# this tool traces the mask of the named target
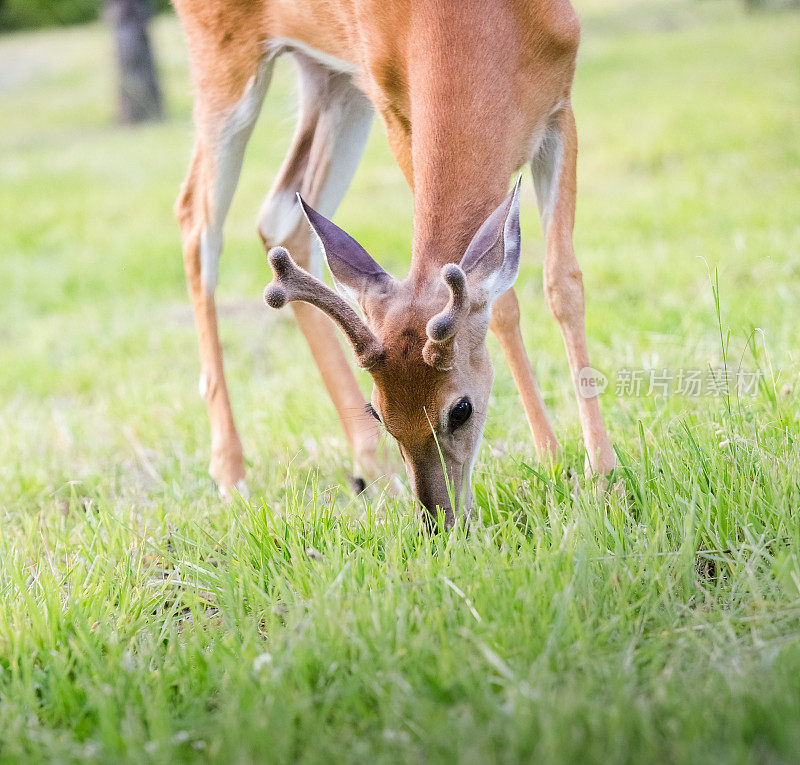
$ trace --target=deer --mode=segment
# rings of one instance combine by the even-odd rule
[[[577,14],[568,0],[174,0],[186,37],[193,85],[195,140],[190,166],[174,208],[182,233],[185,272],[199,339],[202,393],[207,401],[211,430],[210,474],[224,497],[246,493],[244,458],[225,379],[215,304],[224,221],[237,184],[246,148],[268,89],[275,60],[286,53],[295,59],[299,88],[299,112],[289,151],[258,213],[257,226],[273,275],[263,297],[273,309],[290,305],[340,419],[358,470],[365,476],[381,475],[378,420],[396,441],[415,499],[430,514],[443,513],[448,528],[472,512],[472,475],[484,429],[494,373],[485,341],[490,330],[498,339],[519,392],[538,460],[556,461],[561,448],[549,420],[520,331],[520,306],[513,286],[521,263],[520,180],[509,195],[509,180],[527,165],[531,171],[545,240],[543,296],[561,330],[578,407],[588,475],[602,477],[614,469],[615,457],[596,396],[581,394],[579,378],[588,365],[583,277],[574,253],[577,136],[571,94],[581,30]],[[390,276],[357,241],[331,221],[359,163],[375,114],[382,121],[390,148],[414,198],[410,270],[404,281]],[[352,348],[357,365],[370,374],[374,388],[367,404],[338,338],[337,325]],[[323,283],[323,260],[328,264],[335,290]]]

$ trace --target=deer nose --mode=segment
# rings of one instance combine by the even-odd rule
[[[435,501],[428,497],[423,498],[419,497],[420,503],[424,509],[424,515],[425,521],[431,531],[438,531],[439,517],[443,518],[445,530],[451,530],[455,524],[455,513],[448,497],[444,502],[439,501]]]
[[[457,486],[454,493],[455,507],[451,501],[450,495],[440,464],[437,469],[424,470],[407,462],[407,470],[412,487],[417,499],[424,509],[426,522],[432,530],[436,530],[439,514],[443,515],[445,529],[450,530],[455,522],[456,510],[459,505],[459,491]]]

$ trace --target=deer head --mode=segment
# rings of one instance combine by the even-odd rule
[[[483,434],[493,373],[485,343],[493,301],[511,287],[518,274],[520,253],[519,180],[513,192],[487,219],[474,236],[460,262],[448,264],[426,281],[399,281],[388,275],[354,239],[299,199],[309,223],[320,242],[336,286],[337,293],[295,264],[284,247],[274,247],[267,256],[275,277],[264,290],[265,303],[276,309],[293,300],[307,301],[325,312],[339,325],[352,346],[358,364],[372,375],[374,384],[369,409],[397,441],[411,485],[419,501],[435,519],[439,507],[449,528],[462,511],[468,517],[472,506],[471,474]],[[345,298],[361,307],[363,320]]]

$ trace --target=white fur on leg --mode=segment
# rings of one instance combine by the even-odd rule
[[[363,152],[371,128],[374,112],[369,100],[348,80],[340,77],[334,85],[329,81],[320,86],[314,70],[301,69],[301,90],[307,100],[317,93],[317,99],[310,105],[301,108],[312,108],[319,113],[314,142],[308,156],[307,178],[295,179],[289,184],[279,179],[262,204],[258,218],[258,230],[265,241],[271,245],[283,244],[300,229],[311,235],[296,196],[319,173],[324,179],[316,194],[306,201],[318,212],[328,218],[332,218],[350,184]],[[311,249],[311,262],[302,265],[318,278],[322,276],[322,250],[314,239]],[[320,154],[319,136],[324,137],[326,145]]]
[[[302,209],[297,199],[294,191],[284,188],[273,190],[265,199],[261,206],[258,216],[258,229],[263,239],[271,244],[283,244],[303,221]]]
[[[226,501],[234,499],[237,495],[246,501],[249,497],[249,490],[244,479],[241,479],[236,483],[235,487],[225,487],[221,485],[218,486],[218,490],[220,498]]]
[[[359,69],[347,61],[335,57],[310,46],[304,42],[295,38],[277,37],[269,40],[265,47],[268,55],[273,58],[284,52],[289,51],[300,53],[313,60],[332,72],[339,72],[354,75],[359,73]]]
[[[219,263],[222,247],[222,230],[239,178],[245,149],[260,111],[270,80],[274,63],[271,58],[266,57],[259,62],[257,72],[250,78],[238,102],[218,115],[217,139],[213,149],[214,159],[213,163],[214,181],[211,188],[210,213],[208,222],[201,233],[201,269],[202,281],[208,295],[213,295],[218,282]]]
[[[542,227],[546,236],[558,196],[564,148],[562,132],[555,127],[548,127],[545,131],[544,135],[531,162],[531,166]]]
[[[202,229],[200,246],[201,278],[207,295],[213,296],[217,287],[219,276],[219,263],[222,247],[222,235],[221,228],[206,226]]]

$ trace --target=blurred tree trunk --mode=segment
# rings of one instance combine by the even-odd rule
[[[119,75],[119,120],[123,125],[162,119],[162,99],[148,34],[148,23],[153,11],[149,0],[106,0],[107,9],[115,34]]]

